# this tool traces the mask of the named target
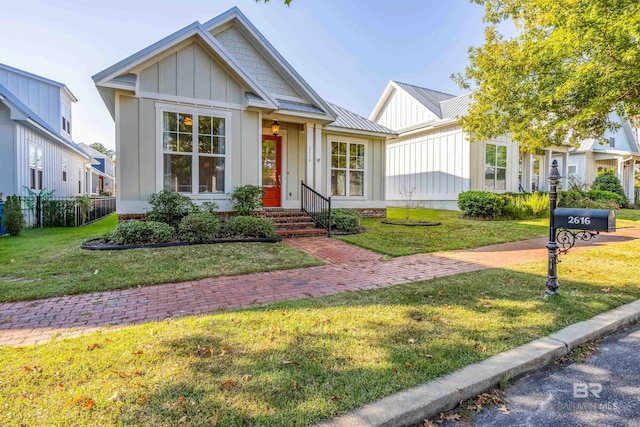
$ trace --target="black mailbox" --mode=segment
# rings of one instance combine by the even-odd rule
[[[616,232],[616,219],[614,210],[598,209],[585,209],[563,208],[556,208],[554,211],[554,228],[560,228],[586,230],[591,230],[601,232]]]

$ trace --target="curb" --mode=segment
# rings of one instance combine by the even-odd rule
[[[470,399],[495,386],[505,379],[515,379],[540,369],[567,354],[576,347],[611,333],[625,326],[640,320],[640,299],[596,316],[589,320],[576,323],[548,336],[496,355],[490,358],[459,370],[446,376],[400,392],[354,410],[336,418],[317,424],[317,427],[407,427],[419,425],[426,419],[437,415],[441,412],[455,408],[462,401]]]

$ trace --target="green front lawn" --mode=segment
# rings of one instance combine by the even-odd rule
[[[0,348],[0,425],[67,425],[242,426],[246,425],[283,426],[309,425],[381,397],[443,375],[640,297],[640,240],[565,255],[559,267],[561,296],[547,301],[542,299],[547,263],[542,261],[505,269],[486,270],[390,288],[342,294],[320,298],[146,324],[23,348]]]
[[[494,244],[524,240],[547,235],[549,223],[548,219],[508,221],[487,221],[462,219],[459,212],[418,208],[410,210],[410,220],[425,220],[443,223],[438,226],[419,227],[383,224],[381,219],[363,219],[362,224],[366,229],[365,233],[338,237],[355,245],[394,257],[422,253],[428,253],[462,249],[469,249]],[[640,210],[618,210],[617,215],[617,228],[640,225]],[[388,219],[404,220],[406,209],[390,207],[387,211]]]
[[[18,238],[0,237],[0,302],[6,301],[32,299],[71,294],[127,288],[169,282],[177,282],[202,278],[319,265],[319,260],[283,244],[237,243],[232,244],[200,245],[155,249],[139,249],[120,251],[88,251],[79,248],[80,243],[89,238],[101,236],[113,230],[117,222],[117,216],[113,215],[84,227],[76,228],[28,229]]]
[[[399,256],[459,249],[468,249],[492,244],[523,240],[543,236],[548,233],[548,220],[510,221],[484,221],[461,219],[460,212],[417,208],[411,210],[410,219],[417,220],[440,221],[442,225],[425,227],[413,226],[404,226],[383,224],[381,219],[363,219],[362,224],[367,230],[362,234],[343,236],[339,238],[345,241],[384,254],[392,256]],[[405,209],[389,207],[386,216],[390,219],[405,219]]]

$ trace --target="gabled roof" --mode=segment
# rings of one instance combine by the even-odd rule
[[[47,134],[47,136],[56,138],[60,143],[88,158],[90,157],[79,145],[61,135],[30,109],[18,98],[0,83],[0,101],[4,101],[10,109],[15,109],[25,117],[24,119],[17,119],[19,120],[27,122],[31,121],[40,132]]]
[[[111,113],[115,118],[115,109],[113,95],[114,90],[129,86],[134,76],[126,76],[135,67],[151,59],[174,46],[191,37],[197,37],[217,56],[230,68],[233,74],[263,100],[266,108],[277,109],[277,103],[258,81],[254,79],[247,71],[199,22],[195,22],[143,49],[108,68],[98,73],[92,77]]]
[[[77,102],[77,99],[67,86],[64,84],[41,76],[34,74],[28,72],[20,69],[15,68],[5,64],[0,63],[0,68],[35,80],[54,86],[58,87],[64,90],[71,97],[74,102]]]
[[[385,134],[388,136],[396,136],[397,133],[387,128],[335,104],[328,104],[339,114],[335,121],[326,126],[330,127],[350,129],[354,130],[370,132],[380,134]]]
[[[455,98],[455,95],[448,94],[430,89],[396,81],[392,81],[398,86],[408,93],[437,116],[438,118],[443,118],[440,102]]]
[[[231,23],[235,24],[248,39],[267,59],[271,59],[272,65],[276,65],[279,72],[288,78],[291,83],[311,100],[320,111],[330,119],[335,119],[336,115],[331,109],[330,105],[319,96],[313,89],[297,72],[262,34],[236,6],[219,15],[202,25],[208,31],[215,32],[215,30],[224,28]]]
[[[446,100],[440,102],[440,106],[442,113],[442,119],[451,118],[459,118],[468,115],[468,109],[471,103],[472,99],[471,93],[466,94]]]

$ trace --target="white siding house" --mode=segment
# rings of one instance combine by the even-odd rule
[[[640,149],[630,121],[621,119],[616,113],[610,114],[610,120],[620,125],[619,129],[615,131],[607,131],[604,136],[605,143],[593,139],[584,141],[576,149],[570,149],[569,160],[569,174],[574,176],[579,182],[588,185],[592,183],[599,173],[609,170],[613,170],[620,181],[631,204],[635,201],[634,180],[636,165],[640,164]]]
[[[81,148],[92,157],[92,160],[88,183],[87,182],[88,193],[92,196],[110,196],[115,194],[115,162],[105,154],[84,143],[79,143]]]
[[[552,157],[559,156],[561,164],[561,171],[565,171],[568,163],[566,150],[563,146],[547,150],[539,156],[520,153],[519,144],[506,135],[491,140],[470,143],[468,136],[459,124],[459,118],[466,115],[471,95],[456,96],[409,84],[390,81],[368,119],[396,131],[400,136],[387,142],[386,183],[386,199],[390,206],[402,206],[410,195],[413,205],[432,208],[457,210],[457,200],[459,193],[470,190],[482,190],[498,192],[511,192],[541,190],[546,188],[547,169]]]
[[[43,190],[54,190],[54,196],[72,196],[85,194],[85,173],[91,162],[91,157],[72,141],[72,124],[71,105],[77,100],[65,85],[0,63],[0,192],[5,197],[13,194],[24,195],[30,190],[37,193]]]
[[[118,213],[122,216],[136,216],[146,213],[150,194],[164,189],[181,192],[196,201],[216,200],[222,211],[230,210],[229,194],[235,187],[251,183],[265,189],[264,205],[281,208],[301,208],[301,181],[323,195],[333,197],[333,206],[358,208],[368,215],[384,216],[386,212],[384,182],[385,144],[388,137],[396,136],[391,130],[325,101],[304,80],[237,8],[232,9],[203,24],[195,22],[93,76],[96,85],[115,121],[118,159],[116,166]],[[276,136],[271,128],[275,121],[280,125]]]

